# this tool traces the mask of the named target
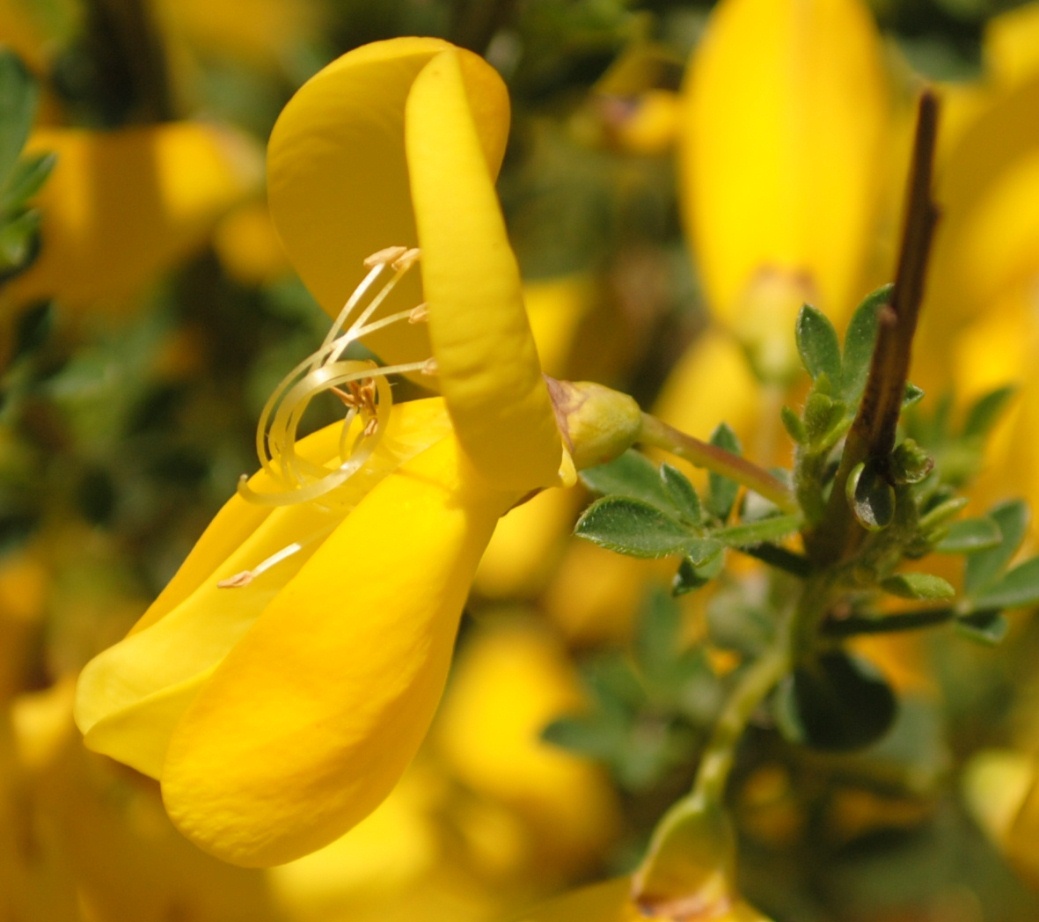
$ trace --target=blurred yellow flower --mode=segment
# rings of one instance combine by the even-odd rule
[[[101,132],[72,129],[40,129],[30,137],[28,153],[55,151],[58,163],[33,203],[42,212],[41,251],[29,270],[2,285],[2,297],[16,304],[54,296],[65,306],[119,306],[162,272],[200,247],[220,217],[258,191],[262,175],[259,154],[243,137],[215,126],[190,121]]]
[[[857,0],[723,0],[713,11],[688,69],[678,159],[685,221],[711,313],[736,332],[758,370],[768,378],[788,376],[794,365],[793,321],[802,303],[808,300],[840,324],[863,294],[863,272],[884,172],[883,140],[889,114],[881,42],[868,10]]]

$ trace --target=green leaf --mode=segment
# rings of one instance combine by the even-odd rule
[[[1009,628],[1009,623],[1001,612],[991,611],[978,611],[958,618],[955,623],[957,631],[968,639],[989,646],[997,645],[1005,638]]]
[[[990,391],[977,400],[968,411],[963,431],[963,435],[968,438],[981,438],[988,434],[1006,408],[1009,402],[1016,392],[1016,388],[1007,386]]]
[[[914,384],[907,381],[902,402],[902,409],[908,408],[918,403],[925,395],[924,390]]]
[[[648,593],[641,610],[634,639],[634,652],[636,661],[645,676],[651,679],[667,678],[680,650],[680,634],[682,618],[681,610],[668,593],[658,586],[653,586]]]
[[[777,540],[797,531],[804,522],[799,514],[773,516],[720,529],[711,532],[712,537],[730,547],[745,547]]]
[[[724,605],[712,603],[707,607],[707,621],[708,635],[712,646],[722,650],[734,651],[744,656],[758,656],[775,640],[776,626],[766,612],[756,607],[743,605]]]
[[[994,584],[972,598],[973,607],[981,609],[996,609],[1015,608],[1033,605],[1039,602],[1039,557],[1033,557],[1013,568]]]
[[[589,489],[600,494],[623,496],[641,500],[665,511],[672,506],[672,501],[656,465],[638,451],[628,450],[612,461],[580,472],[581,479]]]
[[[40,214],[35,208],[24,212],[0,226],[0,273],[7,273],[24,267],[32,258],[38,241]]]
[[[879,740],[893,724],[897,711],[897,701],[890,687],[873,665],[866,660],[838,651],[821,654],[815,661],[798,668],[778,686],[774,707],[777,724],[786,739],[822,750],[845,751],[863,747]]]
[[[780,413],[782,424],[793,441],[798,444],[803,444],[807,439],[806,429],[801,419],[794,410],[789,407],[784,405],[781,409]]]
[[[970,554],[998,546],[1001,542],[1002,536],[998,525],[994,519],[987,517],[980,517],[959,521],[951,525],[945,536],[935,547],[936,552],[951,554]]]
[[[810,376],[815,380],[825,373],[834,385],[838,385],[841,380],[841,356],[838,336],[832,324],[824,314],[813,306],[806,304],[800,310],[795,327],[797,347],[803,363]]]
[[[17,162],[10,176],[0,192],[0,213],[5,214],[23,206],[26,201],[38,192],[50,174],[57,161],[57,153],[46,153],[25,158]]]
[[[893,286],[888,284],[868,295],[857,309],[850,322],[846,332],[843,356],[842,381],[842,393],[846,401],[851,404],[856,403],[864,390],[878,329],[878,313],[880,308],[890,302]]]
[[[812,392],[807,399],[804,416],[804,426],[808,442],[814,446],[824,447],[837,441],[834,437],[845,421],[846,407],[842,401],[835,401],[822,393]]]
[[[709,472],[709,488],[705,503],[707,510],[723,522],[729,517],[739,491],[739,484],[713,472]],[[715,430],[710,439],[710,443],[737,455],[741,453],[739,441],[734,432],[727,424],[722,423]]]
[[[688,527],[656,507],[640,500],[618,496],[609,496],[595,502],[586,510],[577,523],[575,533],[580,537],[619,553],[642,558],[657,558],[676,553],[684,553],[699,540]]]
[[[696,563],[687,556],[681,562],[672,583],[671,591],[674,596],[679,596],[700,588],[718,576],[723,568],[724,561],[723,546],[716,542],[716,552]]]
[[[956,592],[954,587],[944,579],[932,574],[910,572],[895,575],[882,581],[880,585],[885,592],[901,598],[934,601],[951,599],[955,597]]]
[[[6,183],[27,140],[35,115],[38,97],[38,88],[36,82],[16,55],[8,49],[0,49],[0,183]]]
[[[854,515],[861,525],[869,531],[878,531],[888,526],[894,517],[895,501],[894,489],[871,462],[861,462],[851,471],[846,484],[847,499]]]
[[[688,479],[677,469],[665,463],[660,466],[660,478],[663,483],[665,490],[679,516],[694,525],[699,525],[703,518],[703,512],[699,498],[694,488]]]
[[[1008,565],[1023,541],[1027,528],[1029,517],[1027,505],[1021,501],[1013,500],[994,506],[988,514],[996,523],[1002,537],[1000,545],[974,554],[967,558],[964,581],[965,592],[968,597],[974,598],[998,579]]]

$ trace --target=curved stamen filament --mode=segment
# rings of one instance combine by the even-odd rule
[[[367,334],[402,321],[414,323],[425,318],[421,306],[368,322],[418,257],[418,251],[395,246],[366,259],[369,271],[345,304],[318,350],[295,367],[276,387],[261,412],[256,435],[256,449],[262,470],[273,483],[274,490],[254,490],[243,476],[238,488],[241,495],[250,501],[264,505],[280,505],[317,500],[335,490],[366,463],[385,432],[393,402],[389,375],[413,372],[434,373],[432,360],[380,367],[370,360],[343,359],[349,346]],[[299,426],[313,398],[326,390],[338,396],[346,408],[334,463],[318,463],[297,452]],[[352,322],[347,322],[388,266],[393,272]]]

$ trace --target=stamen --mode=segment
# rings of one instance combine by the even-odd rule
[[[424,322],[428,319],[428,309],[426,303],[425,302],[413,308],[409,315],[408,321],[410,324],[414,324]]]
[[[366,258],[363,262],[365,267],[371,267],[382,264],[391,264],[410,251],[407,247],[399,246],[392,246],[375,252]]]
[[[431,360],[381,367],[372,362],[342,358],[351,344],[368,334],[400,321],[413,323],[425,318],[425,304],[368,322],[400,280],[421,256],[418,248],[390,247],[373,254],[364,261],[369,270],[345,304],[319,348],[291,371],[275,389],[262,410],[257,428],[256,447],[262,470],[274,489],[254,490],[243,477],[237,489],[246,500],[264,505],[282,505],[319,499],[334,491],[367,462],[386,430],[392,404],[389,375],[416,372],[435,375],[435,362]],[[300,455],[297,450],[298,432],[304,415],[314,397],[327,390],[339,398],[346,409],[338,445],[338,457],[331,463],[319,464]],[[266,564],[223,581],[229,586],[246,585]],[[350,318],[386,269],[392,271],[354,320]]]
[[[294,542],[268,558],[251,570],[242,571],[229,578],[217,582],[217,588],[240,588],[248,585],[257,577],[276,564],[300,551],[304,547],[300,543]]]

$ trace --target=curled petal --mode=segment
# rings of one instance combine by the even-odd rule
[[[88,746],[157,778],[161,773],[169,737],[183,713],[215,668],[351,509],[394,469],[451,431],[442,401],[438,398],[399,406],[381,443],[366,466],[337,491],[334,509],[311,503],[289,505],[271,511],[234,496],[215,518],[169,585],[125,639],[101,653],[84,668],[78,683],[75,716]],[[334,455],[339,441],[339,426],[329,426],[300,444],[300,452],[317,462]],[[239,588],[221,588],[219,584],[297,545],[299,549]],[[258,473],[250,482],[258,491],[270,487],[268,474]]]
[[[332,317],[337,315],[356,283],[366,256],[392,245],[415,246],[417,238],[404,145],[404,107],[415,78],[432,57],[453,46],[432,38],[399,38],[363,46],[339,58],[308,81],[284,108],[272,133],[268,148],[268,197],[272,218],[292,263],[315,298]],[[495,176],[503,155],[508,124],[508,99],[500,80],[487,63],[467,51],[456,52],[466,63],[468,82],[481,101],[478,133],[491,174]],[[364,342],[378,354],[394,361],[414,361],[429,358],[430,349],[424,326],[398,324],[368,336]],[[410,308],[424,301],[417,273],[409,273],[386,302],[384,313]]]
[[[452,438],[444,439],[383,480],[325,542],[267,608],[204,685],[175,730],[162,772],[163,797],[170,817],[187,838],[222,859],[248,867],[282,863],[326,845],[368,814],[392,789],[426,733],[446,679],[457,623],[475,567],[497,518],[518,496],[487,489]]]
[[[417,76],[406,106],[406,150],[423,264],[423,277],[433,351],[437,362],[439,383],[463,445],[479,469],[500,483],[527,488],[554,483],[561,465],[562,445],[523,303],[519,270],[509,244],[493,184],[493,172],[480,142],[477,124],[480,97],[474,105],[464,59],[452,50],[436,56]]]

